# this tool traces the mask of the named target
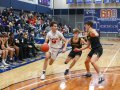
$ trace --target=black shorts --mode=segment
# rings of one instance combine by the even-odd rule
[[[88,55],[90,57],[92,57],[95,53],[99,58],[101,56],[103,52],[103,48],[101,47],[99,47],[95,49],[91,49],[91,50]]]
[[[81,56],[82,52],[83,51],[77,52],[71,51],[68,56],[72,58],[74,58],[76,55]]]

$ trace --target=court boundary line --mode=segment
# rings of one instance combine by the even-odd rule
[[[110,62],[106,68],[103,72],[102,74],[105,74],[103,73],[107,72],[108,69],[112,63],[116,61],[115,59],[120,50],[120,48],[119,48],[114,55],[110,61]]]
[[[1,89],[5,89],[13,85],[21,83],[27,81],[34,79],[39,78],[39,75],[38,77],[32,78],[18,82],[10,85],[3,88]],[[81,73],[85,72],[85,69],[80,69],[82,70],[75,70],[70,72],[75,72],[75,71],[79,72],[83,72]],[[120,66],[112,66],[114,67],[109,67],[110,69],[113,68],[119,68]],[[64,72],[59,72],[61,73],[54,73],[57,74],[62,74]],[[55,74],[51,74],[47,75],[48,77],[52,75],[53,75]],[[100,67],[103,68],[107,68],[105,67]],[[105,73],[108,74],[112,74],[110,73]],[[91,68],[92,70],[94,69],[92,68]],[[118,75],[119,75],[119,74],[118,73]]]
[[[104,75],[107,71],[112,63],[116,61],[116,59],[115,59],[120,50],[120,47],[116,52],[112,58],[111,60],[110,58],[110,63],[108,65],[104,70],[102,74],[103,77]],[[91,79],[90,83],[89,84],[89,90],[92,86],[92,90],[96,89],[95,88],[94,84],[93,86],[94,79]]]
[[[54,77],[55,78],[47,79],[47,80],[43,80],[43,81],[36,82],[28,85],[24,86],[15,90],[21,90],[30,86],[33,86],[33,85],[39,84],[39,83],[42,83],[47,81],[51,81],[55,79],[63,78],[61,80],[57,80],[57,81],[65,80],[65,76],[58,76],[58,77]],[[77,74],[70,74],[70,75],[66,75],[69,76],[68,78],[68,80],[70,76],[72,76],[71,78],[82,77],[81,75],[81,73],[77,73]],[[112,73],[105,73],[105,74],[112,74]],[[120,74],[114,74],[114,75],[118,75],[119,76]],[[56,81],[54,81],[55,83]],[[43,86],[42,84],[41,86]],[[34,90],[33,88],[32,90]],[[80,75],[80,76],[77,75]],[[38,77],[38,78],[40,78]],[[73,75],[73,76],[72,75]],[[84,78],[84,77],[83,77]]]
[[[116,51],[116,52],[114,56],[112,59],[113,62],[115,60],[113,58],[116,57],[117,53],[119,52],[120,48]],[[14,85],[15,84],[22,83],[20,82],[16,83],[15,83],[4,88],[2,89],[9,88],[7,87]],[[106,74],[106,73],[108,69],[108,68],[112,68],[111,67],[107,67],[107,69],[106,72],[103,73]],[[21,82],[27,81],[28,80],[25,80]],[[106,68],[106,67],[100,67],[102,68]],[[120,75],[120,74],[114,74],[116,75]],[[71,49],[67,50],[68,51]],[[78,71],[80,70],[75,70]],[[35,79],[35,78],[31,78],[34,79]],[[45,82],[45,80],[43,81],[44,82]],[[110,64],[108,65],[110,66]],[[81,69],[80,71],[82,71]],[[62,77],[64,77],[63,75]],[[39,77],[35,77],[37,78]],[[30,78],[29,80],[31,80]],[[19,90],[18,88],[17,90]],[[112,63],[112,62],[111,61],[111,63]],[[110,73],[109,72],[109,74],[110,74]],[[59,77],[58,76],[58,78],[59,78]],[[46,80],[46,81],[47,81],[48,80]],[[39,83],[40,83],[40,82],[39,81]],[[42,81],[41,81],[41,82],[42,82]]]

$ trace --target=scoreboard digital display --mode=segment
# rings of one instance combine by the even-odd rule
[[[102,4],[102,0],[95,0],[95,4]]]
[[[111,3],[111,0],[104,0],[104,3]]]
[[[66,3],[69,4],[74,4],[75,2],[75,0],[66,0]]]
[[[76,3],[79,4],[83,4],[85,2],[82,0],[76,0]]]
[[[93,26],[96,30],[103,32],[105,32],[110,33],[108,32],[112,33],[115,32],[116,33],[120,32],[120,16],[119,12],[120,14],[120,9],[116,8],[106,8],[108,9],[105,8],[103,9],[85,9],[84,12],[84,22],[89,21],[91,20],[95,22]],[[93,14],[95,15],[92,15]]]
[[[115,9],[101,9],[100,12],[100,18],[117,18],[117,10]]]
[[[90,4],[94,2],[91,0],[85,0],[86,5],[87,4]]]

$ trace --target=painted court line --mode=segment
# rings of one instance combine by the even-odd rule
[[[113,57],[110,61],[110,62],[104,71],[103,74],[105,74],[112,63],[116,61],[116,59],[115,59],[118,54],[120,50],[120,47],[116,52]],[[89,90],[95,90],[95,85],[93,84],[98,83],[96,81],[98,80],[91,80],[89,86]]]
[[[66,76],[60,76],[53,78],[42,81],[30,84],[20,88],[19,88],[15,90],[20,90],[34,85],[47,81],[50,81],[55,79],[64,78]],[[113,62],[115,61],[115,57],[116,57],[120,50],[120,48],[119,48],[114,55],[109,64],[104,71],[103,74],[105,74],[105,73]],[[93,88],[95,87],[92,87],[92,90],[95,90]],[[73,74],[74,77],[76,74]],[[78,75],[79,75],[79,74],[78,73]],[[119,74],[118,73],[118,75],[119,75]],[[70,75],[69,74],[69,76],[70,76]]]
[[[64,76],[59,76],[54,78],[53,78],[41,81],[30,84],[17,89],[15,90],[21,90],[27,88],[31,86],[36,85],[43,82],[48,81],[52,81],[52,80],[61,78],[61,79],[66,77]],[[72,75],[73,78],[75,76],[78,77],[77,75],[80,75],[82,73],[79,73],[75,74],[67,75],[67,76],[71,76]],[[113,75],[118,75],[119,77],[120,74],[115,74]],[[112,74],[110,73],[104,73],[107,74]],[[93,90],[93,87],[92,88]]]
[[[20,90],[34,85],[47,81],[53,81],[51,80],[62,78],[60,79],[64,78],[65,80],[65,76],[60,76],[56,77],[49,79],[41,81],[27,85],[23,87],[17,89],[15,90]],[[70,76],[75,77],[73,76],[79,77],[77,76],[81,74],[82,73],[79,73],[75,74],[70,74],[66,76]]]
[[[115,59],[118,54],[120,50],[120,47],[116,52],[113,57],[110,61],[110,62],[104,71],[103,74],[107,71],[111,64],[117,60]]]

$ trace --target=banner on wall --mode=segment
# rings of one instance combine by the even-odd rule
[[[111,3],[111,0],[103,0],[105,4],[106,3]]]
[[[38,4],[48,6],[50,6],[50,0],[38,0]]]
[[[103,2],[103,0],[95,0],[95,4],[102,4]]]
[[[99,30],[103,32],[113,32],[111,33],[115,32],[119,32],[120,30],[120,17],[119,12],[120,14],[120,9],[85,9],[84,12],[84,22],[89,21],[93,21],[94,22],[94,26],[93,26],[96,30],[100,31]]]
[[[87,4],[90,4],[94,2],[91,0],[85,0],[86,5]]]
[[[115,2],[120,3],[120,0],[115,0]]]
[[[17,0],[20,1],[32,4],[38,4],[38,0]]]
[[[76,3],[79,4],[83,4],[84,2],[84,0],[76,0]]]
[[[66,0],[66,3],[69,4],[74,4],[75,2],[75,0]]]

